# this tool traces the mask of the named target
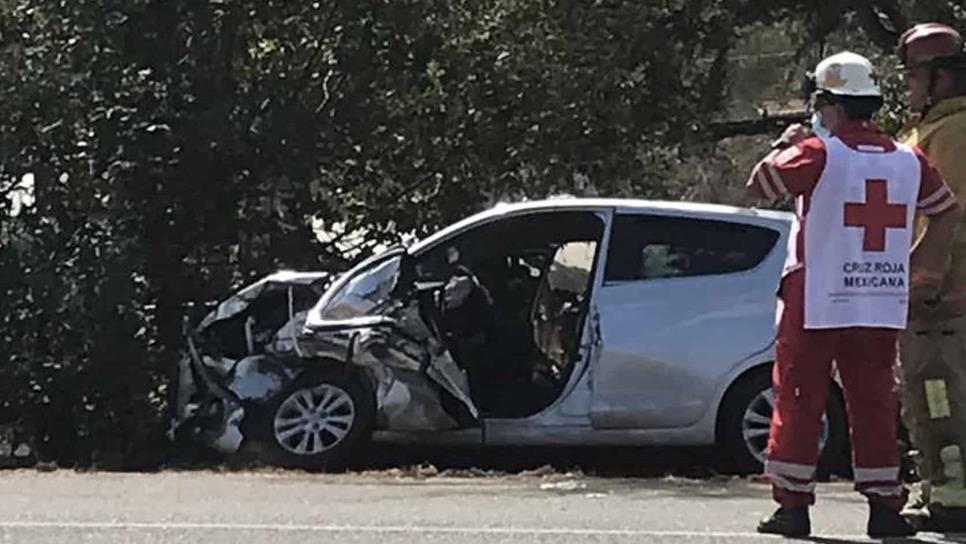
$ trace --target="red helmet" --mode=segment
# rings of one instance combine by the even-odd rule
[[[902,34],[899,40],[897,51],[901,61],[905,64],[916,64],[929,61],[938,58],[952,57],[963,53],[963,39],[959,32],[947,25],[939,23],[922,23],[911,28]]]

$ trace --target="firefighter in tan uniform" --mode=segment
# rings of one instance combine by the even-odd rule
[[[924,263],[913,271],[913,288],[938,289],[938,296],[928,304],[911,308],[910,323],[901,340],[901,353],[903,416],[919,455],[919,467],[923,478],[922,493],[908,505],[903,513],[924,529],[940,531],[966,531],[966,484],[963,471],[966,448],[966,228],[961,225],[947,262]],[[945,179],[961,203],[966,203],[966,54],[960,34],[951,27],[934,22],[914,26],[900,38],[898,53],[905,67],[909,104],[916,116],[899,134],[900,141],[919,148]]]

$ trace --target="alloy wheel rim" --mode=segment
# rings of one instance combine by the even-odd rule
[[[766,460],[766,455],[771,419],[774,409],[775,402],[773,389],[769,388],[762,391],[752,399],[744,413],[742,420],[742,436],[746,447],[755,459],[764,464]],[[820,453],[827,442],[829,434],[829,426],[827,414],[822,415],[819,444]]]
[[[317,455],[333,448],[347,436],[353,425],[356,413],[354,403],[350,395],[343,389],[331,384],[322,384],[293,391],[281,404],[275,413],[273,425],[276,442],[287,451],[302,456]]]

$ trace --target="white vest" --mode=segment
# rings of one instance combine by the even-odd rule
[[[805,329],[818,329],[849,327],[878,327],[902,329],[906,326],[908,306],[909,256],[921,175],[920,161],[910,148],[899,144],[893,153],[869,146],[854,151],[835,136],[823,139],[827,152],[825,169],[813,192],[804,228],[805,294]],[[796,233],[801,227],[797,224],[792,231]]]

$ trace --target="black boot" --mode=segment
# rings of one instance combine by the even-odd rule
[[[926,510],[927,514],[920,528],[926,531],[942,533],[966,533],[966,508],[947,508],[940,505],[930,505]]]
[[[757,529],[759,533],[775,534],[790,537],[805,537],[810,535],[811,529],[810,524],[809,511],[807,506],[800,507],[782,507],[775,511],[769,518],[762,521],[758,524]]]
[[[870,513],[867,528],[867,534],[872,538],[910,537],[916,534],[916,529],[902,517],[899,512],[881,504],[872,502],[870,505]]]

